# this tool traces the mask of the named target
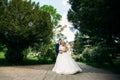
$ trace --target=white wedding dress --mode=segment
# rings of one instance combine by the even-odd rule
[[[78,72],[82,72],[82,70],[78,64],[73,60],[75,59],[72,59],[71,55],[69,53],[65,52],[61,53],[63,54],[59,53],[57,57],[56,62],[52,70],[52,71],[57,73],[60,74],[74,74]],[[64,50],[64,48],[61,44],[60,46],[61,50],[65,51]]]

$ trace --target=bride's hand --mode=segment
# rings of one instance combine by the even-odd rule
[[[62,54],[62,52],[59,53]]]
[[[64,52],[60,50],[59,53],[62,54]]]

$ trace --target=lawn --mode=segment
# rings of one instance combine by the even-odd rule
[[[0,66],[13,66],[26,65],[34,65],[45,64],[49,64],[54,63],[51,59],[47,58],[46,59],[40,58],[38,60],[38,57],[31,57],[33,56],[28,57],[25,59],[24,59],[22,63],[16,64],[11,63],[7,62],[4,55],[5,53],[4,52],[0,52]]]

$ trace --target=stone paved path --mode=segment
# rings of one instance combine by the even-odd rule
[[[4,67],[0,67],[0,80],[120,80],[120,75],[116,74],[111,73],[113,72],[106,71],[96,68],[80,63],[80,67],[84,70],[82,71],[84,72],[72,75],[63,75],[57,74],[53,72],[51,72],[51,68],[52,69],[54,65],[53,64],[49,65],[41,65],[25,66],[14,66]]]

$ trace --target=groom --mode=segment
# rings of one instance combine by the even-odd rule
[[[59,47],[62,40],[63,39],[59,39],[58,42],[57,42],[55,47],[56,55],[58,55],[59,51]]]

